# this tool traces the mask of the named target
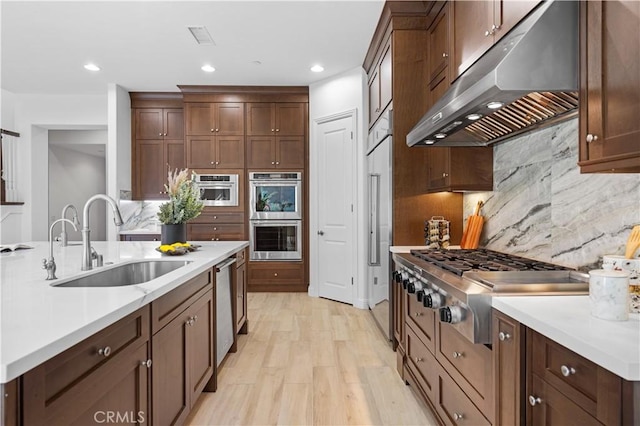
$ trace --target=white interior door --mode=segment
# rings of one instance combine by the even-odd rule
[[[354,297],[353,282],[355,261],[354,230],[355,229],[353,207],[354,203],[354,193],[353,188],[355,176],[353,125],[354,118],[350,116],[343,116],[332,120],[322,122],[317,124],[318,162],[318,229],[310,232],[317,232],[318,250],[318,296],[351,304]]]

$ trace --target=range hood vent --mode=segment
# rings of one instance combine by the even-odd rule
[[[410,146],[444,147],[449,146],[486,146],[524,132],[575,116],[578,108],[578,2],[557,0],[543,3],[488,51],[459,78],[408,134],[406,142]]]

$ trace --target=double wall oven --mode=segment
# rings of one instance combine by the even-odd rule
[[[302,260],[302,174],[298,172],[250,172],[249,178],[250,230],[250,260]]]

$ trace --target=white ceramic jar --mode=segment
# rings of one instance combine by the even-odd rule
[[[616,321],[624,321],[629,319],[629,274],[627,271],[605,270],[593,270],[589,272],[590,277],[589,286],[589,294],[591,310],[591,315],[601,319]]]
[[[629,309],[631,313],[640,313],[640,258],[627,259],[623,256],[617,255],[604,255],[602,263],[602,269],[611,270],[625,271],[629,273],[629,280],[630,304]]]

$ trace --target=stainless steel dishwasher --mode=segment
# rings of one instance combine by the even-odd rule
[[[233,344],[233,323],[232,312],[231,289],[232,284],[231,279],[232,275],[229,267],[236,262],[235,256],[227,259],[216,266],[216,328],[217,335],[216,344],[216,364],[218,367]]]

